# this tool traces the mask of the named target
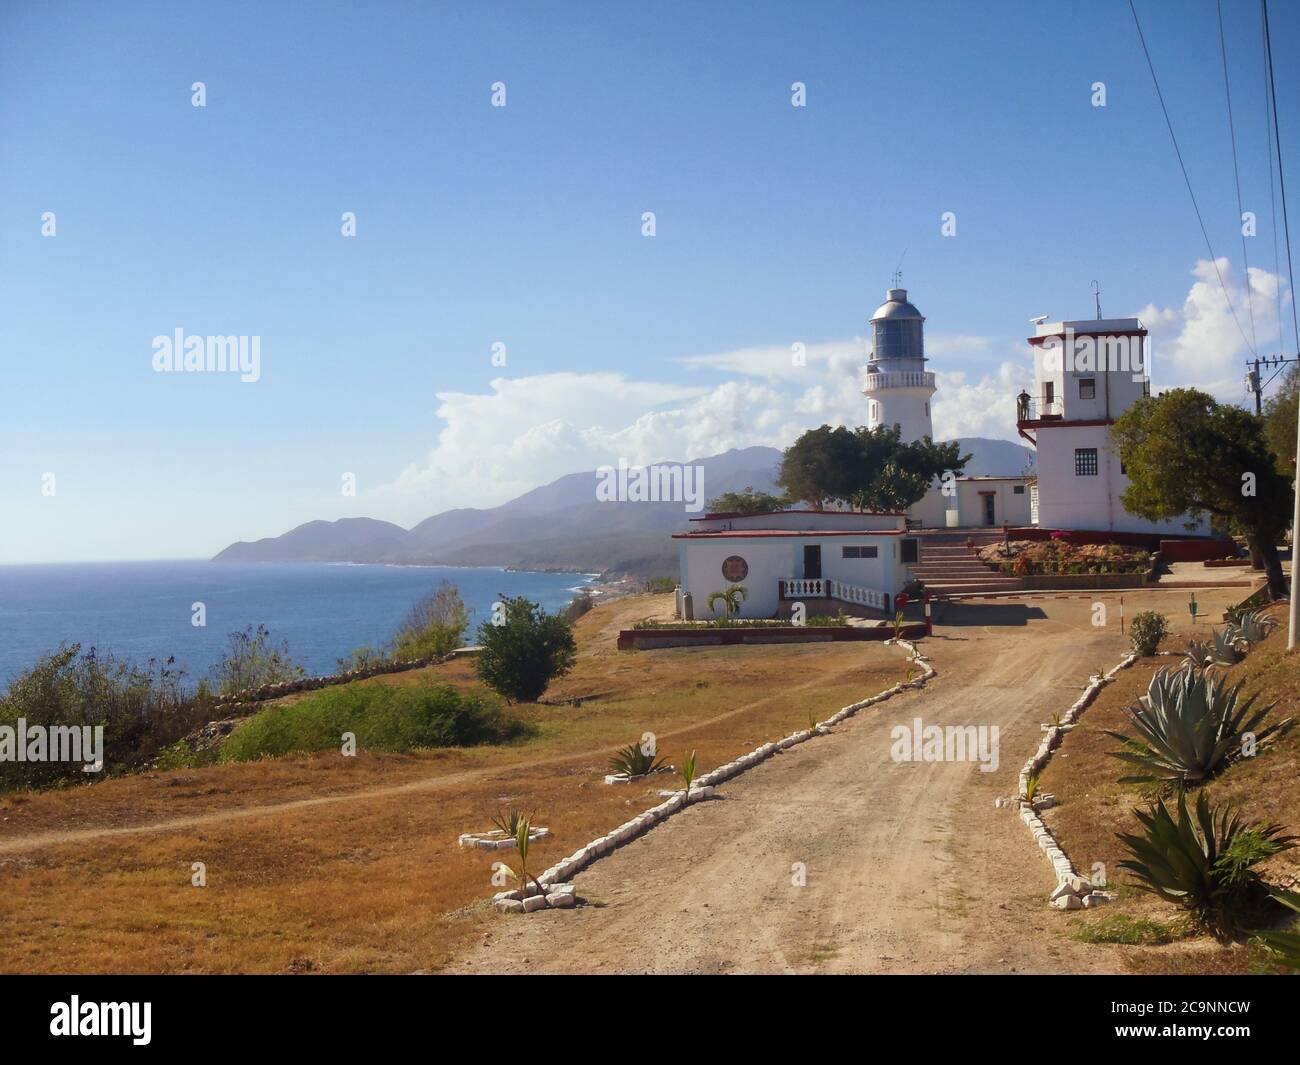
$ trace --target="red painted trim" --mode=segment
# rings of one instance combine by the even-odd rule
[[[876,516],[906,516],[904,512],[856,511],[848,511],[801,509],[746,513],[742,512],[724,512],[712,513],[699,517],[688,519],[694,521],[721,520],[725,519],[748,518],[795,514],[836,515]]]
[[[909,530],[739,530],[704,531],[700,530],[670,534],[672,538],[687,538],[691,539],[714,538],[816,537],[837,536],[870,537],[875,536],[903,536],[911,534]]]
[[[1087,337],[1096,338],[1127,337],[1144,337],[1149,335],[1146,329],[1126,331],[1111,331],[1085,332],[1077,330],[1073,334],[1075,338]],[[1040,346],[1047,341],[1054,339],[1062,341],[1066,339],[1065,332],[1037,336],[1028,337],[1027,342],[1033,346]]]
[[[1045,419],[1017,421],[1017,427],[1023,436],[1025,427],[1040,429],[1060,427],[1084,427],[1114,425],[1114,419],[1065,420]]]

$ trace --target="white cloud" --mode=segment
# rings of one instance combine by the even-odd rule
[[[1261,356],[1278,348],[1278,296],[1280,291],[1284,316],[1291,297],[1278,276],[1255,266],[1249,269],[1249,295],[1246,283],[1235,274],[1227,258],[1215,261],[1200,259],[1191,271],[1194,281],[1181,308],[1160,308],[1151,303],[1136,313],[1150,332],[1151,375],[1156,388],[1196,386],[1207,390],[1224,400],[1241,402],[1246,359],[1252,357],[1245,337],[1251,337],[1253,312],[1255,349]],[[1223,290],[1225,286],[1232,304],[1231,312]]]
[[[688,371],[689,384],[634,380],[617,373],[561,373],[493,380],[485,393],[440,393],[437,417],[443,422],[431,451],[375,494],[393,519],[411,522],[452,506],[492,506],[566,474],[625,459],[631,464],[694,459],[750,445],[787,446],[804,430],[822,424],[860,425],[866,421],[866,403],[859,388],[868,350],[863,338],[804,344],[800,366],[789,343],[692,356],[675,360]],[[965,334],[933,334],[926,339],[939,387],[932,408],[937,439],[978,436],[1015,440],[1014,397],[1031,382],[1031,360],[1021,343]],[[1203,259],[1192,270],[1194,281],[1181,308],[1146,307],[1138,313],[1153,336],[1156,386],[1195,384],[1240,402],[1245,344],[1227,309],[1212,262]],[[1249,271],[1259,345],[1276,344],[1278,279],[1263,269]],[[1249,331],[1246,291],[1225,259],[1218,264],[1244,326]]]
[[[937,372],[937,392],[932,406],[935,435],[938,440],[959,437],[986,437],[998,439],[1014,439],[1015,397],[1033,381],[1027,358],[1022,364],[1003,360],[995,374],[982,376],[977,382],[969,383],[964,372]]]
[[[492,381],[486,393],[440,393],[437,416],[445,422],[430,453],[377,492],[395,520],[415,521],[447,506],[492,506],[565,474],[624,459],[633,464],[706,457],[734,448],[758,445],[786,447],[804,430],[822,424],[861,425],[867,418],[860,382],[864,357],[860,340],[809,345],[806,366],[794,366],[789,347],[750,348],[681,360],[696,371],[719,371],[732,377],[712,385],[687,386],[631,380],[617,373],[555,374]],[[1010,362],[970,384],[965,373],[941,373],[935,412],[937,434],[1012,437],[1014,397],[1022,384]]]

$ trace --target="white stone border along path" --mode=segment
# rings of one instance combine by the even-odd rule
[[[1029,778],[1042,773],[1063,737],[1105,686],[1112,682],[1119,673],[1133,665],[1139,657],[1131,651],[1121,662],[1104,675],[1094,675],[1083,693],[1062,717],[1060,726],[1049,727],[1038,749],[1020,771],[1017,798],[996,800],[995,806],[1019,806],[1020,816],[1033,835],[1036,842],[1052,864],[1057,880],[1056,887],[1049,896],[1048,903],[1060,910],[1074,910],[1093,907],[1110,901],[1110,894],[1095,890],[1089,879],[1080,875],[1038,813],[1036,803],[1044,809],[1055,803],[1037,800],[1033,803],[1024,800]]]
[[[938,673],[914,643],[901,639],[889,639],[884,644],[900,646],[910,652],[908,661],[921,667],[921,676],[898,684],[873,696],[847,706],[812,728],[795,732],[782,739],[764,744],[752,751],[693,780],[689,793],[679,790],[664,801],[587,844],[536,877],[542,886],[542,894],[532,882],[523,889],[497,893],[493,899],[494,907],[503,912],[529,912],[548,907],[572,907],[576,901],[574,885],[566,882],[570,877],[623,844],[643,834],[659,823],[690,804],[711,797],[717,785],[796,745],[829,732],[830,728],[868,707],[884,701],[906,690],[921,688]]]

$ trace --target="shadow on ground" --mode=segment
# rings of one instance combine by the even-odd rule
[[[1032,620],[1044,620],[1048,615],[1039,607],[1016,602],[992,603],[950,602],[944,606],[942,613],[935,619],[945,626],[1025,626]]]

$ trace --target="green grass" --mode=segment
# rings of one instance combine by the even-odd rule
[[[370,684],[324,689],[298,702],[270,707],[249,719],[231,735],[219,751],[218,762],[234,762],[342,747],[344,733],[354,733],[358,750],[409,751],[416,748],[469,746],[505,741],[527,733],[526,724],[505,714],[498,705],[475,694],[461,692],[448,685],[401,686]]]
[[[1129,945],[1152,945],[1167,944],[1184,937],[1186,932],[1179,922],[1166,923],[1146,918],[1134,917],[1120,913],[1111,913],[1097,921],[1081,924],[1073,933],[1073,938],[1086,943],[1109,943]]]

